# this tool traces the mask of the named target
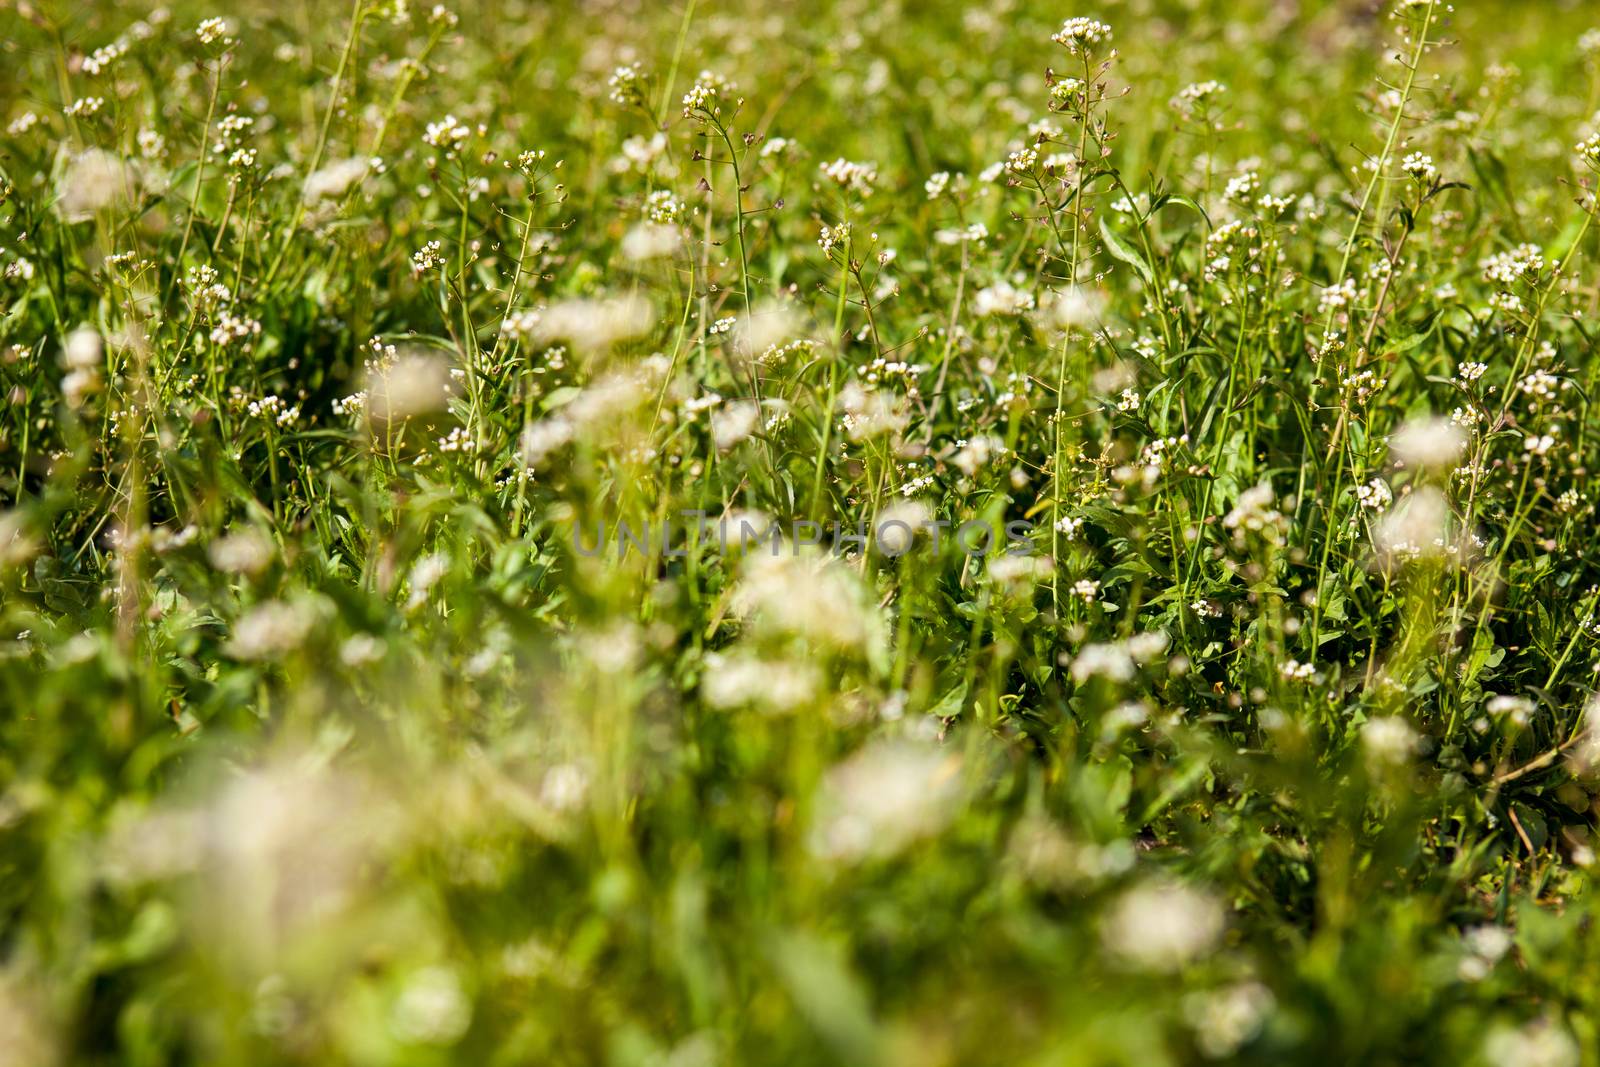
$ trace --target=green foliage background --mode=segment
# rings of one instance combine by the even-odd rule
[[[149,5],[0,0],[0,745],[0,1063],[31,1064],[1596,1063],[1600,968],[1593,914],[1596,623],[1594,195],[1600,46],[1592,4],[1129,1],[1069,12],[1025,2],[510,3]],[[855,524],[894,515],[1037,524],[1024,563],[918,539],[903,555],[717,551],[574,553],[571,531],[685,513]],[[1086,54],[1051,38],[1078,15],[1111,26]]]

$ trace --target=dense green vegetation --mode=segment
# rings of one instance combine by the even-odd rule
[[[466,0],[450,9],[400,0],[200,6],[0,0],[0,1052],[8,1064],[946,1064],[1433,1063],[1566,1067],[1600,1062],[1600,937],[1592,888],[1600,765],[1597,374],[1600,12],[1581,4],[1125,0],[1075,12],[1032,3]]]

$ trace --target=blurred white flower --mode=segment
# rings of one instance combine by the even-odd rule
[[[1590,694],[1583,707],[1579,735],[1567,757],[1568,766],[1574,774],[1587,777],[1600,768],[1600,693]]]
[[[1398,766],[1408,763],[1417,751],[1420,739],[1409,723],[1399,716],[1374,718],[1363,724],[1360,733],[1360,740],[1367,763],[1375,769]]]
[[[235,623],[232,637],[227,647],[229,654],[241,660],[274,660],[295,650],[303,643],[314,622],[314,615],[308,604],[267,601],[252,608]]]
[[[578,764],[564,763],[552,767],[545,773],[540,788],[540,801],[548,807],[559,812],[567,812],[575,810],[583,804],[588,794],[589,781],[587,773]]]
[[[389,1021],[394,1035],[404,1043],[441,1046],[453,1044],[465,1034],[471,1022],[472,1005],[455,970],[441,966],[430,966],[418,970],[408,977],[393,1005]]]
[[[1441,468],[1454,464],[1461,454],[1467,443],[1465,434],[1451,419],[1435,416],[1428,416],[1407,421],[1390,439],[1390,448],[1395,457],[1410,467]]]
[[[805,339],[806,329],[804,318],[793,302],[770,300],[756,306],[748,316],[740,318],[735,328],[736,351],[745,359],[758,359],[774,347]]]
[[[1075,286],[1060,292],[1052,294],[1040,308],[1039,316],[1044,325],[1058,331],[1064,331],[1092,326],[1099,321],[1105,301],[1103,295],[1079,286]]]
[[[537,339],[546,344],[565,340],[581,353],[599,354],[615,345],[647,334],[654,323],[654,310],[642,296],[630,295],[605,298],[571,298],[557,303],[544,310],[534,331]]]
[[[1576,1067],[1580,1062],[1580,1048],[1563,1025],[1548,1018],[1539,1018],[1517,1027],[1502,1023],[1489,1033],[1483,1047],[1484,1058],[1491,1067]]]
[[[87,150],[73,159],[61,176],[58,189],[57,210],[67,222],[85,221],[104,209],[131,205],[138,194],[141,183],[141,173],[136,165],[127,161],[121,156],[97,148]]]
[[[67,337],[63,350],[63,364],[71,370],[84,371],[95,370],[102,366],[103,354],[103,341],[98,331],[89,326],[80,326]]]
[[[991,286],[979,290],[975,295],[973,304],[974,312],[981,317],[1016,315],[1032,309],[1035,305],[1035,299],[1032,294],[1016,288],[1002,279]]]
[[[897,557],[906,553],[914,546],[916,536],[935,518],[931,509],[923,500],[903,499],[891,503],[881,510],[874,521],[873,528],[878,550],[891,557]]]
[[[365,175],[371,162],[364,158],[347,158],[330,162],[306,177],[302,195],[305,204],[314,204],[323,199],[341,196]]]
[[[1219,1059],[1231,1056],[1260,1033],[1265,1021],[1275,1007],[1275,999],[1270,990],[1259,982],[1246,981],[1209,992],[1191,994],[1184,998],[1183,1007],[1185,1018],[1194,1030],[1201,1052],[1209,1058]]]
[[[1373,542],[1379,564],[1388,566],[1414,559],[1440,557],[1459,548],[1447,542],[1451,509],[1443,493],[1431,486],[1423,486],[1407,495],[1386,511],[1373,528]]]
[[[821,555],[784,552],[775,555],[759,548],[746,556],[742,581],[734,588],[731,604],[735,615],[752,623],[757,630],[774,635],[798,637],[819,646],[843,650],[863,648],[876,636],[877,612],[856,574],[842,563]]]
[[[824,859],[849,862],[894,855],[916,840],[939,832],[956,814],[960,766],[959,758],[926,744],[907,740],[883,740],[872,743],[832,769],[824,777],[815,800],[815,817],[810,838],[811,851]]]
[[[382,424],[443,409],[452,391],[450,364],[446,359],[421,349],[399,354],[390,362],[373,367],[365,385],[364,407],[370,420]]]
[[[1222,936],[1226,918],[1221,904],[1210,893],[1173,881],[1152,881],[1128,890],[1109,910],[1101,925],[1101,941],[1111,954],[1125,964],[1142,969],[1166,972],[1175,971],[1212,951]]]
[[[722,709],[752,706],[779,713],[792,711],[811,702],[822,686],[823,678],[815,665],[804,661],[764,659],[750,654],[713,652],[706,654],[700,692],[711,707]]]
[[[759,415],[759,406],[753,401],[737,401],[725,404],[713,411],[710,418],[712,435],[717,448],[724,452],[749,437],[755,429]]]
[[[632,227],[624,236],[621,248],[623,256],[631,261],[640,262],[672,256],[683,242],[679,230],[674,226],[645,222]]]
[[[229,534],[211,543],[208,548],[208,557],[213,567],[222,572],[235,574],[254,575],[263,570],[271,561],[274,555],[274,547],[270,538],[258,530],[247,528],[237,532]]]

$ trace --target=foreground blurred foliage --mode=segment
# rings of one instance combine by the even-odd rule
[[[0,1],[0,1064],[730,1064],[1597,1063],[1600,958],[1591,888],[1600,749],[1595,518],[1593,189],[1600,156],[1600,38],[1584,5],[1125,0],[1075,14],[1018,3],[526,3],[150,6]],[[964,524],[1030,531],[1024,554],[961,540]]]

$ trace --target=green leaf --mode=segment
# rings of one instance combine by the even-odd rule
[[[1153,271],[1140,254],[1112,230],[1103,216],[1100,221],[1100,231],[1108,250],[1114,258],[1133,267],[1146,284],[1153,287],[1155,283]]]

